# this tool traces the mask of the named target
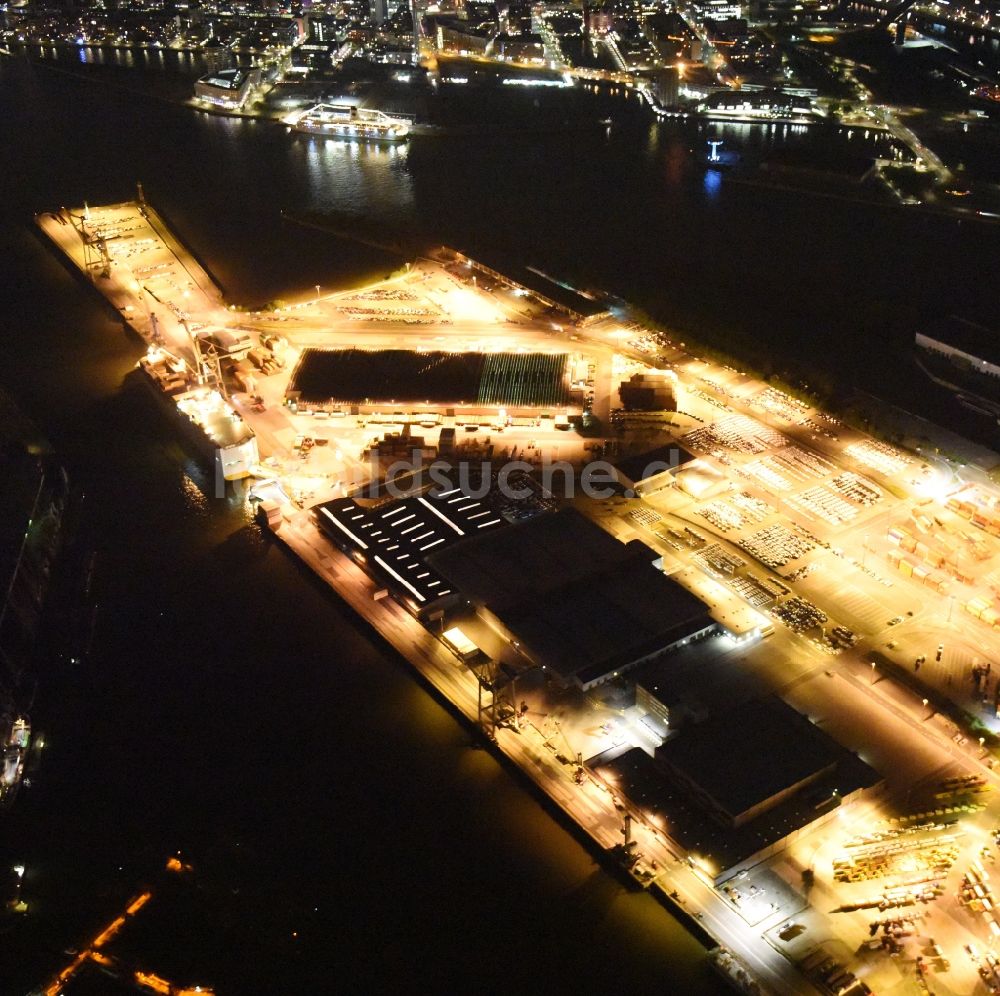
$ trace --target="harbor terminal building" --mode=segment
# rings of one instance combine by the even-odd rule
[[[675,648],[721,631],[704,602],[662,572],[658,553],[637,539],[623,544],[575,510],[543,511],[521,521],[511,521],[487,498],[470,498],[456,487],[385,501],[352,497],[325,502],[314,509],[317,523],[328,539],[350,554],[397,599],[420,618],[470,609],[494,632],[532,665],[543,669],[561,683],[587,691]]]

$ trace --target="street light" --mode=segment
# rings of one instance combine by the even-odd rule
[[[14,894],[9,904],[9,908],[21,912],[27,907],[22,907],[21,902],[21,892],[25,868],[21,864],[13,866],[12,870],[16,876],[16,881],[14,890]]]
[[[871,684],[875,684],[875,678],[876,662],[872,660],[871,665],[871,674],[872,672]]]
[[[316,297],[317,303],[320,299],[320,295],[321,285],[316,284],[318,285],[315,285]]]

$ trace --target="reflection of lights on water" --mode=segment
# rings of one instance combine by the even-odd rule
[[[326,202],[331,200],[356,206],[370,202],[384,205],[388,200],[396,210],[404,209],[412,203],[413,197],[411,177],[405,167],[408,155],[408,144],[373,143],[361,141],[345,141],[322,137],[303,135],[289,146],[290,153],[304,165],[306,182],[317,199]]]
[[[181,491],[191,510],[201,515],[205,514],[208,510],[208,500],[203,489],[190,474],[185,472],[182,476]],[[197,474],[199,469],[194,465],[190,465],[188,469]]]
[[[705,171],[704,180],[704,188],[705,192],[709,197],[713,198],[717,197],[722,185],[722,174],[717,170],[709,169]]]

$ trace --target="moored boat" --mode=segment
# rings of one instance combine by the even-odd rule
[[[413,119],[405,115],[391,114],[375,109],[359,108],[355,106],[322,103],[316,105],[291,121],[291,128],[297,132],[344,140],[390,142],[400,142],[408,137]]]

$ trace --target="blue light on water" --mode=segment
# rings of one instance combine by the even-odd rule
[[[709,198],[713,198],[717,197],[722,185],[722,175],[720,171],[712,169],[706,169],[704,176],[704,189],[706,194]]]

